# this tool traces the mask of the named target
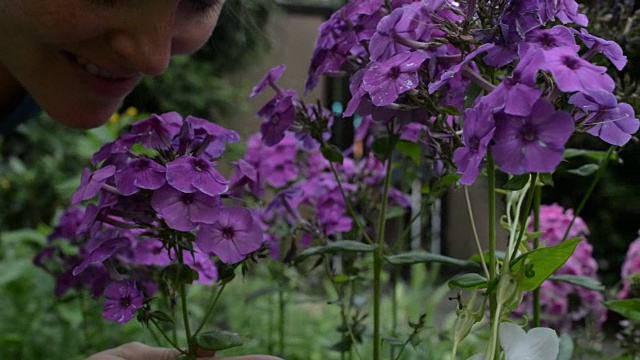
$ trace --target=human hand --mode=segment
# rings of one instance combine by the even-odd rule
[[[175,360],[181,353],[174,349],[153,347],[137,342],[132,342],[120,346],[116,348],[103,351],[91,356],[86,360]],[[199,357],[198,360],[283,360],[276,357],[264,355],[250,355],[245,356],[222,358],[209,357],[203,358]]]

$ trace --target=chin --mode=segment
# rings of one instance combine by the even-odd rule
[[[96,128],[105,124],[117,109],[117,107],[106,109],[99,111],[68,111],[71,110],[54,111],[44,110],[48,115],[57,122],[72,129],[85,130]]]

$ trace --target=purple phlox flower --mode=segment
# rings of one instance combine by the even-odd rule
[[[393,10],[390,14],[382,18],[378,24],[376,30],[369,43],[369,48],[371,60],[375,61],[387,59],[397,54],[411,50],[412,49],[396,41],[399,37],[410,41],[414,41],[418,40],[419,34],[422,30],[421,13],[414,8],[408,6]]]
[[[583,27],[587,27],[589,22],[587,16],[578,12],[578,3],[574,0],[557,0],[555,13],[555,17],[559,20],[564,24],[570,23],[574,23]]]
[[[360,15],[371,15],[380,11],[382,5],[384,5],[385,0],[357,0],[346,4],[342,10],[343,16],[350,18]]]
[[[365,111],[371,108],[371,103],[362,103],[362,101],[365,96],[367,92],[361,87],[362,83],[365,72],[365,69],[361,69],[351,76],[349,86],[351,97],[343,114],[343,117],[349,117],[356,113],[360,115],[365,116],[371,112],[369,111]]]
[[[103,167],[104,166],[111,164],[118,166],[122,164],[126,164],[129,158],[128,151],[136,144],[138,136],[131,134],[126,134],[119,137],[116,141],[103,145],[98,152],[95,153],[92,158],[92,165],[97,166],[100,162],[104,161]]]
[[[615,83],[606,73],[606,67],[594,65],[578,56],[571,48],[561,47],[544,52],[545,61],[542,65],[542,69],[552,74],[558,88],[564,92],[591,92],[601,90],[612,92],[615,87]]]
[[[465,146],[457,149],[454,153],[453,161],[457,164],[458,168],[457,173],[463,175],[460,180],[461,184],[469,186],[475,181],[480,172],[483,160],[489,144],[495,132],[495,123],[491,113],[486,105],[481,104],[473,108],[468,109],[464,114],[463,142]]]
[[[279,192],[279,193],[273,198],[264,211],[262,215],[265,221],[272,221],[279,218],[283,218],[290,222],[295,222],[300,216],[297,209],[301,202],[305,200],[305,194],[303,190],[300,186],[294,186]]]
[[[338,233],[346,232],[350,231],[353,225],[352,219],[346,212],[346,206],[341,195],[334,193],[326,193],[318,199],[316,218],[318,225],[324,234],[328,236]]]
[[[412,202],[411,204],[411,199],[409,195],[396,188],[389,188],[389,195],[388,193],[390,203],[396,206],[406,209],[411,208]]]
[[[230,188],[232,191],[236,191],[242,188],[246,185],[254,196],[260,200],[264,194],[264,186],[262,178],[255,167],[247,161],[241,159],[235,162],[236,170],[234,177],[231,182]]]
[[[117,281],[110,284],[105,288],[104,293],[106,300],[103,306],[103,316],[107,321],[125,324],[134,318],[135,312],[142,308],[144,297],[142,292],[138,290],[136,282],[131,280]]]
[[[580,37],[583,42],[591,51],[598,52],[610,60],[613,65],[620,71],[626,66],[627,58],[623,53],[621,46],[617,42],[602,39],[588,33],[586,29],[582,28],[579,32],[573,30],[574,33]]]
[[[616,98],[612,93],[604,91],[596,91],[589,93],[578,93],[573,95],[569,100],[570,103],[578,107],[587,114],[579,117],[581,124],[586,127],[589,134],[599,137],[604,141],[613,145],[621,146],[627,143],[635,132],[637,132],[640,126],[640,122],[635,117],[634,109],[629,104],[623,103],[618,104]]]
[[[519,35],[520,39],[513,39],[516,43],[525,38],[526,34],[533,29],[539,28],[542,24],[539,14],[540,5],[538,1],[524,0],[510,0],[507,4],[503,13],[500,19],[500,24],[503,34],[515,37]]]
[[[71,201],[72,205],[76,205],[83,201],[94,198],[100,191],[102,187],[116,173],[116,167],[113,165],[108,165],[91,173],[90,169],[86,168],[84,169],[79,187],[71,197]]]
[[[199,223],[211,222],[211,214],[215,212],[220,205],[220,201],[219,197],[211,196],[201,192],[185,193],[176,189],[169,185],[166,185],[155,191],[152,197],[151,202],[152,207],[170,228],[180,231],[191,231],[195,229]]]
[[[627,251],[621,270],[621,274],[623,285],[622,289],[618,295],[618,299],[624,299],[628,298],[631,288],[631,277],[636,274],[640,274],[640,236],[630,244]]]
[[[237,132],[227,129],[207,120],[191,116],[188,116],[185,121],[185,124],[189,124],[193,131],[194,137],[191,141],[192,151],[196,154],[204,154],[206,158],[211,159],[220,157],[224,152],[227,144],[240,142],[240,137]]]
[[[584,237],[589,234],[589,230],[583,219],[578,216],[573,220],[574,215],[572,209],[565,209],[558,204],[542,205],[540,211],[540,231],[544,233],[541,235],[540,240],[544,242],[546,247],[554,246],[558,244],[563,240],[564,234],[569,226],[573,221],[573,224],[568,234],[568,238]],[[529,227],[529,231],[533,233],[533,221]]]
[[[529,115],[533,106],[541,96],[541,90],[535,87],[536,83],[536,77],[539,70],[539,62],[544,59],[541,51],[527,53],[514,70],[512,76],[505,79],[490,93],[481,99],[481,102],[487,104],[493,113],[502,110],[509,115],[524,116]]]
[[[574,35],[569,28],[561,25],[558,25],[550,29],[535,30],[528,32],[525,41],[519,45],[519,51],[521,56],[523,57],[528,53],[540,49],[545,51],[559,47],[564,47],[573,50],[577,53],[580,47],[576,44]]]
[[[383,106],[391,104],[397,99],[399,95],[415,88],[419,85],[419,81],[417,72],[423,62],[427,59],[428,55],[422,52],[407,52],[397,54],[382,62],[372,62],[368,65],[363,78],[362,88],[369,93],[373,104],[377,106]]]
[[[192,254],[186,253],[184,257],[185,264],[197,272],[199,276],[195,283],[211,286],[218,281],[219,274],[217,268],[208,256],[202,253],[196,251]]]
[[[131,161],[126,167],[115,174],[115,181],[116,187],[122,195],[128,196],[138,192],[141,189],[156,190],[166,183],[165,173],[166,171],[165,167],[148,158],[138,158]]]
[[[239,207],[231,207],[227,208],[221,208],[213,214],[210,224],[201,226],[196,236],[196,244],[205,254],[217,256],[224,264],[233,264],[242,261],[246,256],[260,248],[263,240],[262,231],[251,215],[250,211],[245,208]]]
[[[182,117],[176,112],[170,112],[159,115],[153,113],[150,118],[143,120],[132,125],[131,134],[137,135],[138,142],[150,149],[159,149],[169,147],[173,138],[179,133],[183,123]]]
[[[105,241],[88,255],[83,260],[79,265],[74,268],[73,275],[76,276],[84,271],[90,264],[101,263],[111,257],[117,252],[127,248],[131,246],[131,242],[129,238],[125,237],[117,237]]]
[[[400,130],[400,139],[406,141],[412,142],[413,143],[417,143],[422,137],[426,132],[427,134],[429,129],[427,125],[419,123],[412,122],[404,126]]]
[[[563,158],[564,146],[573,132],[574,128],[574,122],[570,114],[562,111],[556,111],[554,107],[544,99],[540,99],[534,105],[531,114],[526,117],[513,116],[502,113],[494,115],[496,130],[493,137],[495,144],[491,147],[495,162],[499,169],[509,174],[516,175],[532,172],[550,173],[555,169]]]
[[[76,242],[81,239],[77,236],[77,231],[84,218],[85,213],[85,209],[80,207],[72,207],[65,210],[60,217],[57,224],[52,233],[47,236],[47,242],[50,243],[54,240],[59,239],[63,239],[72,242]]]
[[[290,182],[294,180],[298,177],[298,166],[292,161],[280,161],[278,162],[265,162],[261,167],[260,173],[263,177],[265,182],[271,186],[277,188],[281,188],[285,186]]]
[[[429,84],[428,89],[429,94],[432,94],[443,86],[451,79],[455,77],[462,69],[466,65],[471,61],[477,56],[489,50],[495,46],[494,44],[488,43],[480,46],[464,57],[461,62],[444,71],[439,77],[439,79]]]
[[[285,131],[288,130],[296,119],[296,106],[298,102],[296,93],[292,91],[287,91],[285,95],[277,95],[258,112],[257,116],[265,120],[261,125],[260,130],[264,144],[271,147],[281,141],[285,134]]]
[[[488,49],[487,50],[487,54],[484,56],[483,61],[486,64],[498,68],[500,68],[512,62],[518,58],[518,46],[521,41],[516,42],[512,41],[508,41],[503,38],[499,38],[494,41],[494,46]]]
[[[173,261],[169,256],[168,250],[166,249],[161,240],[151,238],[149,239],[144,239],[137,242],[135,246],[134,257],[133,261],[137,264],[145,266],[167,266]]]
[[[214,167],[218,163],[199,158],[188,156],[183,156],[167,164],[166,177],[168,183],[176,189],[186,193],[192,193],[198,191],[211,196],[220,195],[228,190],[228,182]]]
[[[249,96],[250,99],[254,97],[261,92],[268,86],[274,87],[276,81],[278,81],[285,71],[287,67],[283,64],[275,67],[271,69],[268,73],[257,85],[253,87],[251,94]],[[278,92],[278,90],[275,91]]]

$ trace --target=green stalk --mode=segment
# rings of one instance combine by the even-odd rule
[[[520,247],[526,228],[526,223],[532,208],[532,205],[534,200],[534,196],[536,192],[536,185],[538,181],[538,176],[537,174],[529,181],[532,181],[532,185],[529,189],[527,196],[527,201],[525,211],[522,213],[520,215],[522,219],[516,219],[516,221],[521,221],[520,229],[516,239],[515,245],[511,254],[505,261],[505,263],[509,263],[511,266],[511,262],[516,259],[517,252]]]
[[[171,338],[164,332],[155,319],[151,318],[150,320],[156,327],[161,334],[165,339],[171,346],[185,355],[189,354],[186,352],[178,346],[176,342],[171,340]]]
[[[392,162],[391,160],[392,150],[390,150],[387,159],[387,166],[384,184],[382,201],[379,220],[379,225],[376,242],[377,247],[374,252],[374,324],[373,355],[373,360],[380,360],[381,342],[380,320],[381,312],[381,277],[383,261],[384,237],[386,222],[386,213],[388,202],[388,194],[391,182],[391,172]]]
[[[285,351],[285,321],[286,305],[284,297],[284,286],[281,284],[278,289],[279,313],[279,325],[278,329],[279,339],[279,355],[284,357]]]
[[[490,151],[487,151],[488,194],[488,201],[489,211],[488,215],[489,243],[489,283],[493,282],[496,277],[497,264],[496,255],[496,199],[495,184],[496,168]],[[493,321],[498,321],[496,314],[497,310],[497,295],[495,290],[489,295],[490,311],[490,319]],[[489,344],[493,350],[497,344],[497,338],[492,338],[493,344]],[[494,350],[492,358],[486,360],[499,360]]]
[[[535,191],[534,200],[534,225],[533,223],[534,232],[538,232],[540,229],[540,217],[541,195],[541,186],[538,185],[536,180],[534,191]],[[541,320],[540,315],[541,311],[540,296],[540,290],[538,286],[533,292],[533,327],[541,327]],[[539,238],[535,237],[533,241],[533,251],[539,247]]]
[[[215,292],[215,298],[212,299],[214,300],[209,299],[208,304],[207,310],[203,319],[200,325],[193,335],[194,337],[198,335],[208,321],[213,312],[214,309],[223,291],[227,284],[228,283],[223,283],[217,292]],[[211,297],[213,297],[214,292],[212,292]]]
[[[189,354],[195,356],[195,347],[194,345],[189,322],[186,294],[186,285],[181,282],[179,289],[180,294],[182,311],[183,319],[185,330],[186,338],[187,336],[188,352]],[[178,249],[180,250],[176,251],[179,264],[184,265],[183,254],[182,249]]]
[[[611,146],[607,152],[604,159],[601,161],[599,169],[595,177],[578,207],[575,212],[571,222],[567,228],[563,237],[563,241],[567,238],[570,231],[576,219],[580,214],[594,190],[601,177],[604,173],[608,164],[611,155],[614,149],[614,146]]]

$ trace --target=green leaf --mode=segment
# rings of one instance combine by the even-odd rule
[[[390,207],[387,211],[385,217],[386,220],[388,220],[404,216],[407,213],[405,209],[401,207]]]
[[[604,291],[605,288],[597,279],[589,277],[582,276],[566,275],[554,275],[549,278],[549,280],[557,282],[562,282],[581,287],[591,290],[598,291]]]
[[[134,153],[140,155],[146,156],[150,158],[155,158],[153,157],[157,156],[157,152],[153,150],[148,149],[141,144],[139,143],[135,143],[131,148],[130,150]]]
[[[597,172],[599,168],[600,167],[596,164],[586,164],[576,169],[571,169],[567,171],[568,173],[580,176],[589,176]]]
[[[461,175],[455,174],[450,174],[443,177],[438,181],[437,186],[440,187],[447,187],[452,184],[456,183],[461,177]]]
[[[199,347],[204,350],[208,350],[217,351],[240,346],[243,344],[239,334],[227,331],[215,329],[203,333],[195,337],[195,341],[198,346]]]
[[[504,189],[512,191],[517,191],[523,189],[529,181],[530,179],[530,174],[524,174],[522,175],[514,176],[510,178],[506,184],[504,185]]]
[[[405,342],[405,341],[402,340],[398,338],[392,337],[384,337],[383,336],[382,341],[388,344],[393,347],[403,346]]]
[[[382,138],[377,138],[373,143],[371,147],[375,157],[379,160],[383,162],[387,160],[395,147],[399,139],[399,135],[393,134],[388,137]]]
[[[617,300],[607,301],[603,302],[604,306],[610,310],[618,313],[622,315],[629,320],[640,321],[640,298],[633,298],[635,299]]]
[[[539,176],[539,180],[542,184],[550,186],[554,186],[554,182],[553,177],[551,173],[540,173]]]
[[[0,286],[4,286],[4,285],[19,279],[22,278],[28,278],[28,272],[34,269],[32,261],[25,259],[21,259],[9,261],[3,258],[3,263],[0,263]]]
[[[344,158],[340,150],[336,145],[324,143],[321,147],[321,154],[322,152],[324,158],[330,162],[342,164]]]
[[[449,280],[448,285],[451,290],[458,288],[469,289],[473,289],[486,288],[488,283],[487,279],[483,276],[479,274],[475,273],[463,273],[456,276]]]
[[[465,91],[464,100],[464,109],[468,109],[468,108],[472,107],[475,102],[475,99],[480,95],[482,91],[481,87],[473,83],[471,83],[468,87],[466,93]]]
[[[190,284],[199,278],[198,272],[192,269],[186,264],[172,264],[167,267],[163,270],[161,274],[161,278],[167,282],[173,289],[177,289],[178,285],[183,284]]]
[[[165,313],[161,311],[152,311],[150,314],[151,317],[157,320],[165,322],[174,323],[172,319]]]
[[[394,265],[410,265],[422,263],[429,263],[433,262],[453,265],[462,266],[476,266],[476,263],[471,261],[458,259],[432,253],[416,251],[418,252],[409,252],[383,257],[387,262]]]
[[[547,279],[570,258],[578,244],[583,240],[579,238],[565,240],[556,246],[540,248],[522,255],[513,261],[511,267],[513,273],[518,273],[526,258],[527,266],[531,266],[533,276],[524,276],[522,284],[524,291],[531,291],[537,288]]]
[[[439,108],[439,112],[442,113],[449,115],[456,116],[458,116],[462,115],[459,111],[458,109],[453,106],[449,105],[447,105]]]
[[[349,282],[350,281],[350,277],[343,274],[339,274],[333,278],[333,282],[336,284],[340,284]]]
[[[575,157],[584,156],[590,158],[599,162],[603,160],[607,155],[607,151],[596,151],[592,150],[578,149],[569,148],[565,150],[564,155],[564,159],[569,159]],[[618,160],[618,156],[616,152],[612,152],[609,159],[616,161]]]
[[[422,150],[421,146],[415,143],[403,140],[399,140],[395,147],[396,151],[407,156],[413,160],[416,165],[419,165],[422,155]]]
[[[307,258],[311,256],[327,254],[332,254],[350,252],[373,252],[376,248],[376,246],[362,243],[357,241],[349,240],[344,240],[340,241],[333,242],[323,246],[313,247],[306,249],[299,254],[294,260],[294,261],[298,262]]]
[[[560,342],[560,347],[558,356],[556,360],[571,360],[573,357],[574,348],[574,344],[573,340],[570,336],[566,334],[562,334],[559,338]]]

